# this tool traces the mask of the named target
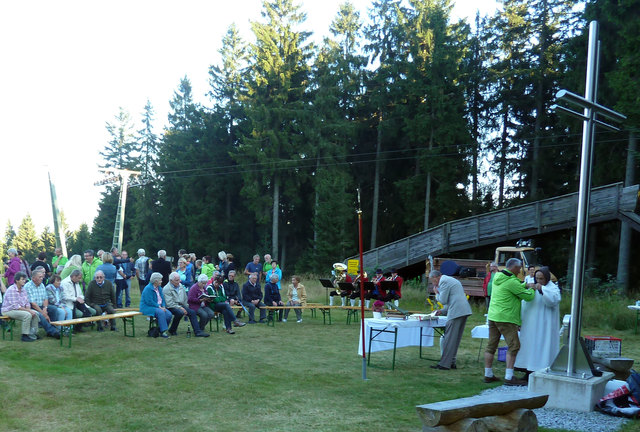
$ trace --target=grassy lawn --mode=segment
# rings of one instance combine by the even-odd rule
[[[375,353],[367,371],[368,381],[362,381],[362,359],[357,354],[360,323],[346,326],[346,312],[333,310],[333,325],[323,325],[322,315],[312,319],[306,310],[303,323],[277,323],[275,328],[257,324],[238,329],[235,335],[214,332],[210,338],[185,338],[186,323],[181,323],[178,336],[168,340],[146,338],[147,320],[136,318],[136,339],[122,337],[122,324],[117,333],[88,331],[73,337],[72,349],[61,348],[58,341],[48,338],[32,343],[0,341],[0,373],[3,383],[0,395],[0,431],[77,431],[96,426],[101,430],[201,431],[206,430],[233,431],[419,431],[422,427],[415,411],[415,405],[478,394],[489,385],[482,383],[483,366],[477,361],[479,342],[467,336],[462,340],[457,371],[439,371],[428,368],[436,362],[418,358],[418,348],[398,349],[395,372],[391,370],[391,351]],[[611,335],[622,338],[623,356],[640,359],[640,339],[632,330],[614,330],[586,320],[583,334]],[[408,290],[403,307],[423,310],[420,292]],[[311,301],[324,302],[325,292],[319,285],[306,281]],[[484,322],[484,310],[475,308],[465,333],[469,335],[472,327]],[[438,345],[425,351],[428,357],[439,358]],[[504,374],[504,363],[498,363],[496,369],[499,376]],[[132,292],[135,305],[140,297],[136,287]],[[631,315],[625,307],[615,313]],[[601,316],[598,322],[609,322]]]

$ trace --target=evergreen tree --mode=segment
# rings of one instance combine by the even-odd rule
[[[34,261],[40,251],[42,251],[43,245],[36,233],[34,225],[30,215],[28,213],[23,219],[14,238],[12,243],[15,248],[23,252],[23,256],[30,264]]]
[[[42,246],[42,251],[46,252],[49,262],[51,262],[51,258],[53,257],[56,246],[56,236],[51,230],[49,226],[45,226],[41,234],[40,239],[40,243]]]
[[[295,177],[304,174],[291,168],[304,159],[309,152],[305,135],[305,126],[309,120],[306,94],[309,78],[309,59],[313,48],[306,42],[310,33],[297,29],[305,22],[305,14],[290,0],[263,1],[262,16],[266,22],[252,22],[251,26],[257,41],[250,46],[252,61],[249,68],[245,105],[251,133],[244,135],[235,157],[243,172],[244,184],[242,191],[248,201],[248,205],[254,212],[259,223],[272,221],[271,254],[278,257],[279,239],[279,222],[282,209],[288,206],[287,199],[294,198],[281,194],[283,186]],[[271,216],[266,210],[272,207]]]
[[[102,167],[110,168],[129,169],[133,169],[137,168],[137,146],[135,142],[133,124],[131,120],[130,114],[121,107],[119,112],[114,118],[114,123],[106,122],[106,128],[111,138],[109,142],[99,154],[103,159]]]
[[[82,223],[77,230],[72,233],[69,239],[68,244],[68,253],[69,257],[76,254],[82,257],[85,250],[92,249],[91,234],[87,225],[88,224]]]
[[[15,247],[12,245],[14,245],[13,241],[16,235],[16,233],[12,225],[10,220],[7,220],[7,225],[5,230],[4,243],[7,247],[7,248],[11,247]]]

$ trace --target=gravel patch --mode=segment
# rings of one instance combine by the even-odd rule
[[[624,418],[610,416],[602,413],[594,411],[586,413],[562,409],[548,408],[534,409],[534,411],[537,417],[539,426],[547,428],[560,429],[583,432],[612,432],[618,430],[622,425],[631,420]],[[519,392],[527,389],[524,387],[512,387],[503,385],[483,391],[481,395],[496,393]]]

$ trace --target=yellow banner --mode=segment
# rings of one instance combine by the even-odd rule
[[[359,271],[359,260],[353,259],[347,261],[347,273],[353,275],[357,275]]]

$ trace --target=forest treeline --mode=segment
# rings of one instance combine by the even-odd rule
[[[255,253],[274,255],[292,271],[327,270],[331,263],[357,253],[357,188],[361,193],[365,249],[378,246],[447,221],[577,190],[582,123],[550,110],[556,92],[563,87],[581,95],[584,91],[588,21],[599,20],[602,45],[598,102],[628,115],[621,133],[597,131],[593,173],[593,186],[624,180],[627,154],[640,119],[640,87],[638,83],[640,32],[640,1],[506,0],[493,16],[477,16],[472,24],[451,19],[451,0],[373,0],[367,16],[361,16],[349,2],[340,6],[329,29],[330,36],[318,44],[311,43],[303,9],[292,0],[263,1],[262,19],[251,23],[252,37],[244,41],[233,24],[223,37],[219,60],[210,67],[209,104],[196,104],[188,76],[181,79],[170,103],[168,126],[156,135],[154,109],[148,102],[138,120],[123,109],[106,125],[111,138],[101,154],[105,167],[140,170],[139,185],[129,188],[124,248],[175,251],[182,247],[200,255],[233,252],[243,264]],[[86,225],[68,234],[74,254],[87,247],[104,248],[111,246],[119,190],[113,185],[105,190],[91,231]],[[13,232],[8,225],[5,246]]]

